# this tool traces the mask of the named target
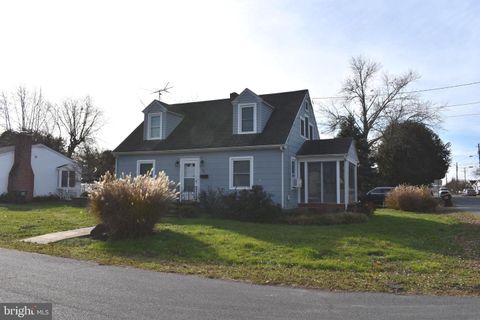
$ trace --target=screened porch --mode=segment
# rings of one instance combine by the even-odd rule
[[[353,141],[352,139],[345,138],[343,139],[334,139],[309,141],[304,144],[297,155],[297,176],[301,182],[297,188],[299,204],[328,204],[345,205],[345,207],[356,202],[358,197],[358,190],[357,173],[358,159]]]

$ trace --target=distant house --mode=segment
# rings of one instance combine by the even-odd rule
[[[26,192],[27,199],[33,197],[39,196],[58,195],[68,197],[79,196],[80,190],[80,171],[78,166],[75,161],[57,152],[42,144],[31,145],[28,142],[19,146],[9,146],[0,148],[0,194],[11,192]],[[16,152],[16,148],[23,148]]]
[[[249,189],[254,185],[260,185],[273,196],[273,200],[286,209],[303,205],[320,205],[324,204],[344,206],[357,200],[357,168],[358,160],[353,141],[349,138],[321,140],[308,90],[259,95],[246,88],[241,94],[233,93],[227,99],[171,104],[155,100],[143,110],[144,120],[114,151],[117,175],[126,174],[140,175],[152,170],[155,174],[162,171],[179,184],[180,198],[184,200],[195,200],[199,192],[208,188],[230,190]]]

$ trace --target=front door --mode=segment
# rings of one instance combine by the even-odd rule
[[[200,162],[198,158],[192,158],[188,159],[180,159],[180,192],[181,200],[186,201],[196,201],[198,197],[199,189],[199,162]]]

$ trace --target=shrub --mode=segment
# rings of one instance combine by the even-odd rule
[[[0,194],[0,203],[7,203],[14,202],[15,198],[13,194],[11,193],[4,193]]]
[[[182,218],[196,218],[200,216],[201,212],[201,211],[198,204],[194,202],[177,202],[172,209],[172,211],[173,215]]]
[[[419,187],[415,186],[403,185],[398,186],[387,195],[385,201],[386,206],[393,209],[408,211],[419,212],[427,212],[434,211],[437,205],[437,201],[433,197],[430,190],[425,186]]]
[[[62,200],[58,195],[54,194],[50,194],[50,195],[43,196],[39,196],[33,197],[33,202],[37,202],[41,203],[46,202],[58,202]]]
[[[225,205],[224,197],[226,196],[223,189],[213,189],[209,188],[206,190],[202,190],[199,195],[199,206],[201,210],[205,213],[215,217],[225,217],[227,212],[226,203]]]
[[[224,193],[222,189],[214,190],[210,189],[206,191],[202,191],[200,195],[200,206],[206,214],[216,217],[226,218],[244,221],[259,222],[272,222],[277,219],[281,212],[280,207],[273,202],[271,195],[264,191],[263,186],[253,186],[252,189],[236,191],[229,193]]]
[[[293,209],[287,211],[283,217],[281,221],[288,224],[299,225],[325,225],[346,224],[363,223],[368,221],[368,215],[364,213],[350,212],[326,213],[318,213],[315,209],[301,208]]]
[[[96,185],[94,189],[89,195],[90,203],[90,212],[94,214],[107,228],[110,236],[114,238],[140,237],[152,233],[154,226],[159,220],[161,216],[166,214],[169,206],[176,198],[177,194],[175,190],[175,185],[171,183],[166,175],[162,172],[155,177],[147,175],[133,177],[127,176],[117,179],[112,174],[107,172]]]

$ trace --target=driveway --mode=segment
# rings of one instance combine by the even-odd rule
[[[480,312],[480,298],[413,296],[405,296],[386,294],[358,293],[340,293],[269,286],[260,286],[236,282],[206,279],[193,276],[187,276],[111,266],[102,266],[95,263],[3,249],[0,249],[0,302],[53,302],[53,319],[60,319],[324,319],[436,319],[478,319]]]
[[[453,198],[454,208],[457,211],[466,211],[471,212],[476,214],[480,214],[480,196],[454,196]]]

